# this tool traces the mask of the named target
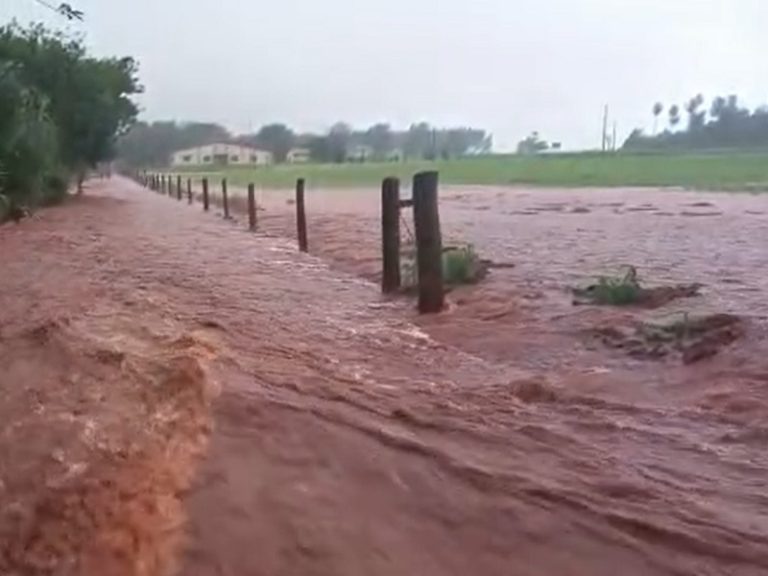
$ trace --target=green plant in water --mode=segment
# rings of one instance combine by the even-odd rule
[[[623,277],[616,277],[604,276],[599,278],[597,284],[592,285],[584,289],[579,289],[574,291],[577,296],[584,298],[594,304],[622,306],[633,304],[639,302],[643,295],[643,291],[637,279],[637,274],[635,268],[630,266],[628,271]]]
[[[471,244],[465,245],[447,250],[443,254],[443,279],[446,284],[453,285],[467,284],[476,282],[479,278],[479,274],[481,266],[480,260]]]

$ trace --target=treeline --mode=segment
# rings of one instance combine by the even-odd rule
[[[427,123],[414,124],[406,131],[393,130],[388,124],[376,124],[364,130],[358,130],[340,121],[325,134],[297,133],[284,124],[267,124],[254,134],[234,136],[217,124],[190,122],[183,123],[167,122],[144,123],[139,121],[119,142],[119,157],[128,165],[134,167],[164,166],[169,163],[172,153],[181,149],[221,142],[234,142],[270,151],[277,162],[283,162],[291,148],[307,148],[313,161],[335,163],[360,160],[363,155],[367,159],[383,161],[389,160],[449,158],[491,152],[493,138],[483,130],[471,128],[436,128]]]
[[[659,120],[666,114],[668,127],[658,134],[647,136],[640,129],[633,131],[622,148],[629,151],[655,150],[697,150],[727,148],[768,148],[768,107],[762,106],[752,111],[740,105],[737,95],[714,98],[707,109],[703,95],[697,95],[689,100],[684,106],[674,105],[667,108],[661,103],[656,103],[653,107],[654,121],[654,133]]]
[[[88,56],[82,42],[48,30],[38,24],[25,29],[14,23],[0,27],[0,196],[0,213],[11,203],[29,205],[55,201],[63,197],[72,182],[100,162],[111,159],[114,155],[116,138],[127,130],[136,117],[137,109],[130,97],[141,90],[136,77],[136,63],[130,58],[99,59]]]

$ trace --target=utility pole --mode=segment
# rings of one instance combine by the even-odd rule
[[[612,140],[613,146],[613,151],[615,152],[617,148],[617,123],[614,119],[613,126]]]
[[[607,141],[608,133],[607,135],[608,127],[608,120],[609,108],[606,103],[604,110],[603,122],[602,137],[602,151],[605,152],[607,151]]]

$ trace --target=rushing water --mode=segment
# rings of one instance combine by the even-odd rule
[[[52,211],[40,222],[1,232],[17,251],[2,260],[16,276],[12,286],[29,285],[38,300],[30,322],[61,312],[90,317],[92,304],[121,311],[132,294],[151,305],[158,328],[172,323],[190,331],[204,329],[225,349],[215,367],[222,394],[213,407],[214,431],[194,488],[185,498],[188,539],[182,574],[440,574],[527,575],[764,574],[768,569],[768,454],[768,362],[765,358],[765,253],[760,244],[767,222],[763,197],[688,194],[681,192],[595,191],[449,190],[441,213],[447,238],[472,241],[482,254],[517,267],[494,271],[485,284],[451,294],[452,309],[436,318],[416,318],[408,301],[382,299],[375,284],[378,242],[375,194],[308,196],[310,247],[320,258],[295,253],[289,206],[282,195],[263,194],[260,235],[246,232],[242,221],[228,222],[119,180],[93,190],[106,200]],[[673,357],[660,362],[640,361],[593,344],[583,334],[590,326],[671,312],[598,310],[572,307],[566,287],[606,268],[632,263],[649,282],[698,281],[707,285],[701,298],[673,304],[671,309],[726,310],[744,317],[748,328],[742,341],[704,362],[687,367]],[[48,254],[46,271],[37,271],[23,241]]]

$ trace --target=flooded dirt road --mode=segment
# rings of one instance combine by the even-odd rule
[[[0,364],[4,398],[0,443],[1,573],[26,574],[126,574],[255,575],[298,574],[615,575],[758,575],[768,571],[767,421],[768,385],[763,304],[764,286],[755,267],[766,254],[755,251],[753,233],[766,227],[759,215],[728,227],[721,245],[748,243],[743,256],[722,255],[731,283],[714,284],[692,305],[719,309],[726,293],[728,310],[746,317],[745,337],[706,362],[686,366],[672,358],[657,362],[632,360],[583,338],[583,328],[618,316],[608,310],[573,309],[562,288],[561,274],[592,273],[593,258],[614,261],[602,248],[566,239],[568,213],[519,233],[531,241],[501,240],[501,230],[519,219],[488,226],[477,218],[474,242],[494,259],[511,259],[518,268],[495,272],[489,283],[453,294],[454,306],[447,314],[426,320],[415,318],[407,301],[382,299],[376,285],[360,278],[374,273],[375,215],[310,217],[310,243],[331,260],[297,254],[291,239],[249,234],[241,222],[226,222],[121,180],[91,184],[90,197],[44,212],[38,219],[0,228]],[[472,222],[474,197],[444,211],[447,234],[462,235],[459,219]],[[265,231],[278,233],[289,221],[268,206],[262,218]],[[659,262],[673,280],[688,270]],[[570,257],[553,249],[563,242],[579,247]],[[683,244],[692,250],[713,241],[709,235]],[[665,251],[647,244],[646,253],[663,261]],[[527,210],[520,199],[509,201],[509,210]],[[505,243],[527,246],[511,257]],[[601,226],[585,224],[590,239]],[[659,311],[630,311],[626,317]]]

